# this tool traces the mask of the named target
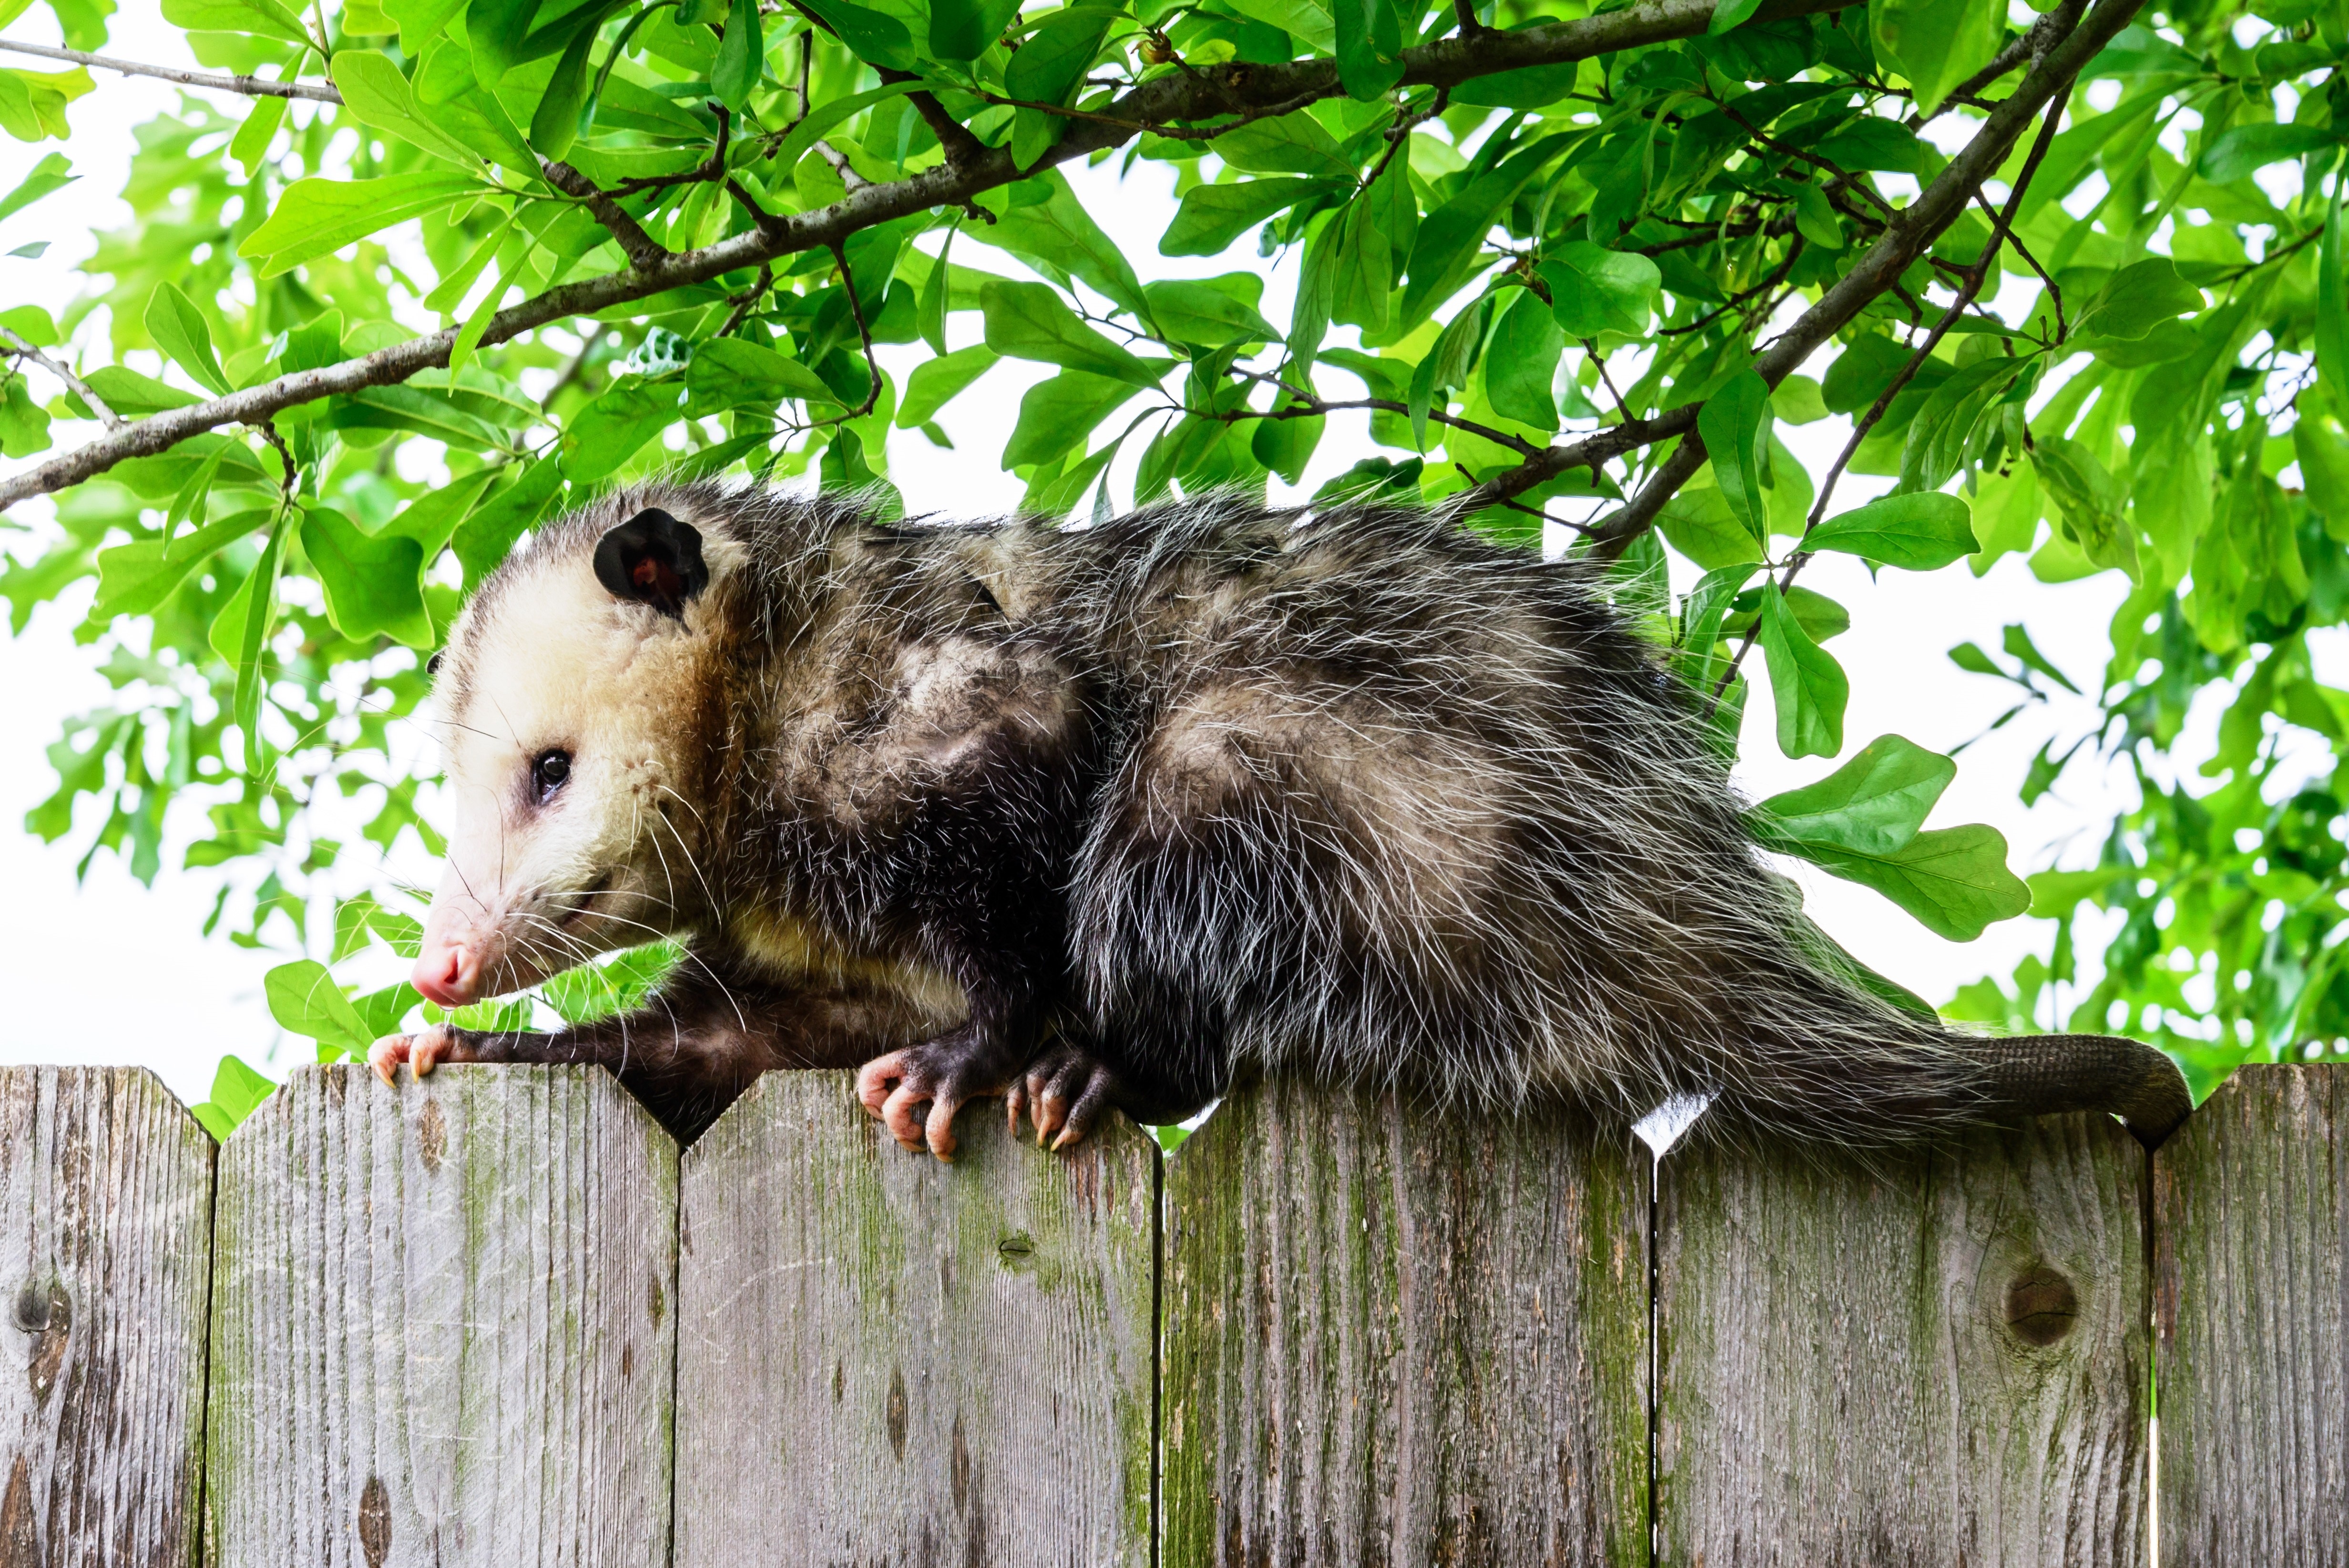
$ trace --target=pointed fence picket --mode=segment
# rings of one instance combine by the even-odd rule
[[[2349,1068],[2248,1068],[2151,1158],[2107,1119],[2077,1116],[1868,1159],[1686,1143],[1662,1158],[1563,1109],[1508,1119],[1288,1082],[1238,1092],[1173,1157],[1121,1123],[1071,1158],[1042,1154],[974,1111],[954,1166],[905,1154],[875,1131],[841,1073],[772,1074],[685,1155],[597,1070],[458,1068],[388,1090],[354,1067],[302,1069],[219,1150],[149,1074],[125,1069],[0,1069],[0,1564],[731,1564],[1783,1563],[2334,1563],[2349,1559]]]

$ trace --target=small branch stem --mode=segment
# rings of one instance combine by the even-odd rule
[[[332,87],[295,82],[271,82],[252,76],[160,67],[65,48],[0,39],[0,50],[109,70],[123,75],[160,79],[181,85],[231,92],[249,97],[267,97],[341,104],[339,94]]]
[[[51,358],[11,328],[0,325],[0,337],[5,337],[14,349],[7,351],[37,365],[62,382],[91,409],[109,430],[118,430],[125,427],[125,421],[116,415],[100,397],[65,366]]]

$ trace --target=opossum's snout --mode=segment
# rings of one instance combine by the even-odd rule
[[[476,947],[461,942],[433,942],[428,939],[421,950],[410,981],[416,990],[428,1000],[446,1008],[469,1005],[480,996],[481,968]]]

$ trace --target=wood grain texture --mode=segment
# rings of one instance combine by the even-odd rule
[[[2349,1128],[2349,1069],[2335,1064],[2242,1067],[2155,1155],[2155,1302],[2160,1421],[2160,1537],[2163,1563],[2172,1568],[2256,1563],[2275,1568],[2333,1568],[2349,1559],[2349,1166],[2340,1144]]]
[[[600,1068],[456,1067],[388,1089],[357,1065],[301,1068],[237,1130],[220,1159],[207,1492],[213,1561],[223,1568],[556,1563],[638,1568],[665,1561],[668,1544],[675,1315],[677,1152],[667,1134]]]
[[[152,1074],[139,1068],[0,1067],[0,1563],[10,1568],[63,1568],[63,1564],[191,1565],[198,1549],[213,1141]]]
[[[1647,1564],[1647,1155],[1562,1109],[1508,1119],[1435,1113],[1382,1096],[1274,1082],[1237,1093],[1168,1161],[1164,1413],[1165,1564]]]
[[[1662,1162],[1659,1204],[1659,1560],[1732,1565],[2127,1565],[2144,1563],[2148,1368],[2140,1149],[2110,1118],[2071,1116],[2010,1131],[1982,1130],[1932,1152],[1879,1154],[1865,1163],[1822,1153],[1682,1147]]]
[[[955,1164],[903,1151],[857,1104],[848,1072],[771,1072],[688,1151],[684,1167],[678,1398],[678,1568],[790,1564],[1145,1565],[1150,1558],[1155,1148],[1136,1127],[1112,1117],[1077,1150],[1057,1157],[1009,1139],[997,1105],[976,1105],[958,1120]]]

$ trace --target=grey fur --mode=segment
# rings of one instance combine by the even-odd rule
[[[708,486],[636,488],[545,529],[475,596],[440,678],[461,711],[472,649],[537,574],[581,570],[605,531],[652,506],[740,548],[711,593],[708,689],[677,696],[705,713],[689,821],[669,821],[700,885],[673,890],[670,923],[693,938],[701,971],[757,989],[792,1020],[794,976],[748,954],[742,932],[781,919],[859,962],[936,971],[963,987],[969,1016],[932,1039],[925,1082],[949,1099],[996,1090],[1036,1059],[1090,1062],[1099,1088],[1145,1118],[1175,1115],[1254,1069],[1393,1084],[1501,1109],[1558,1094],[1629,1119],[1675,1092],[1718,1095],[1711,1123],[1870,1146],[2044,1109],[2112,1109],[2156,1140],[2185,1112],[2183,1081],[2150,1047],[2089,1037],[1984,1043],[1877,999],[1836,954],[1805,940],[1796,894],[1759,855],[1689,696],[1607,606],[1588,568],[1487,543],[1425,513],[1361,507],[1302,515],[1226,499],[1162,506],[1081,531],[1024,523],[879,527],[855,506]],[[916,1043],[898,1028],[762,1051],[747,1026],[719,1052],[655,1016],[636,1025],[636,1088],[690,1131],[764,1065],[864,1057]],[[475,1054],[613,1057],[610,1028]]]

